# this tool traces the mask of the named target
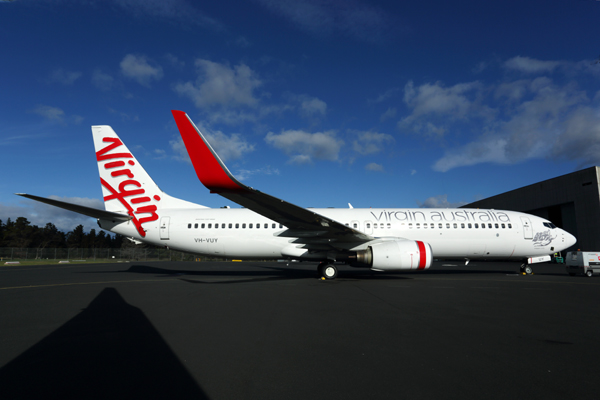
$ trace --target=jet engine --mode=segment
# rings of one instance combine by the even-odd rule
[[[403,240],[390,240],[371,244],[366,250],[362,250],[355,252],[349,261],[350,266],[370,268],[374,270],[388,271],[393,270],[421,270],[428,269],[432,262],[432,253],[431,246],[427,243],[421,241]]]

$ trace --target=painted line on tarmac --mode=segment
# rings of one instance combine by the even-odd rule
[[[159,278],[155,279],[135,280],[126,280],[104,281],[85,282],[63,283],[52,284],[34,285],[17,286],[9,287],[0,287],[0,290],[21,289],[33,288],[52,287],[66,286],[87,285],[101,284],[124,283],[151,282],[163,281],[172,280],[177,280],[173,277],[171,278]]]

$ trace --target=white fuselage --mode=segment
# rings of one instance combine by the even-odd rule
[[[419,240],[430,244],[435,258],[470,258],[519,259],[546,255],[563,250],[573,245],[576,240],[572,235],[540,217],[512,211],[469,209],[310,209],[315,212],[358,230],[379,240],[400,239]],[[309,259],[307,250],[300,244],[294,243],[296,238],[278,236],[286,231],[285,227],[247,209],[221,209],[200,208],[196,209],[161,209],[158,213],[159,219],[143,225],[146,235],[142,238],[131,222],[115,223],[99,220],[101,227],[117,233],[153,244],[191,253],[236,258],[282,258]],[[335,247],[354,251],[366,248],[370,242],[359,245],[332,243]]]

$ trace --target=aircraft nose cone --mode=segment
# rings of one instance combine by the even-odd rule
[[[577,241],[576,237],[573,235],[565,231],[564,232],[566,248],[573,246]]]

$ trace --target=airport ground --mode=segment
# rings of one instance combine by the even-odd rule
[[[568,276],[561,265],[537,265],[532,276],[517,275],[518,263],[473,262],[467,266],[439,261],[425,273],[379,273],[343,267],[336,281],[317,280],[316,264],[292,263],[131,262],[119,264],[0,266],[0,397],[8,399],[172,398],[217,399],[517,399],[596,399],[598,395],[597,369],[600,358],[600,277]]]

